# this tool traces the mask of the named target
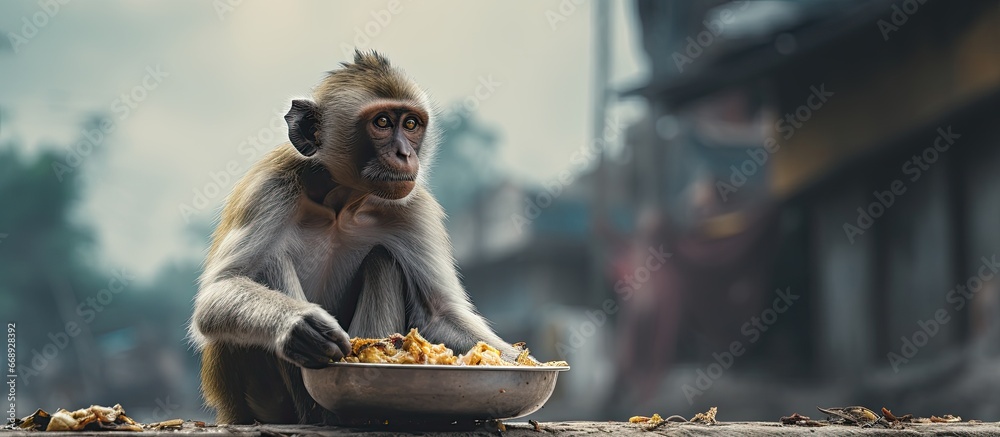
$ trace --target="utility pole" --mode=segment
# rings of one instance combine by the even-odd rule
[[[592,179],[595,185],[592,191],[594,198],[591,222],[592,235],[589,241],[590,268],[590,296],[594,302],[600,302],[606,294],[604,276],[607,271],[607,248],[605,231],[602,227],[609,225],[608,214],[608,176],[606,166],[606,147],[604,135],[606,122],[606,115],[609,98],[608,84],[610,67],[610,1],[604,0],[592,1],[592,8],[594,30],[593,34],[594,60],[593,92],[594,98],[592,120],[593,127],[592,144],[599,145],[600,149],[597,155],[595,173]]]

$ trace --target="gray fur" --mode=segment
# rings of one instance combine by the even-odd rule
[[[250,170],[231,195],[202,274],[190,330],[191,341],[200,349],[217,345],[249,348],[250,352],[213,351],[209,365],[239,373],[250,367],[236,357],[255,356],[253,350],[275,355],[293,364],[302,365],[283,353],[293,336],[301,340],[304,321],[312,320],[333,328],[333,333],[323,328],[322,335],[343,346],[348,335],[379,337],[417,327],[430,342],[443,343],[460,354],[482,340],[511,357],[518,352],[494,333],[486,321],[478,314],[460,282],[444,224],[445,212],[424,186],[438,137],[432,109],[425,94],[378,55],[359,54],[365,65],[380,75],[377,80],[392,80],[397,96],[379,96],[362,86],[368,75],[332,75],[317,91],[315,98],[322,112],[318,152],[307,157],[292,152],[288,143],[273,151]],[[393,201],[362,193],[356,202],[335,211],[331,203],[336,189],[357,190],[353,185],[338,185],[320,205],[307,199],[299,171],[319,161],[339,181],[361,178],[360,169],[345,166],[350,149],[357,142],[355,124],[359,107],[390,98],[417,104],[430,116],[418,156],[420,167],[415,188],[403,198]],[[203,369],[203,387],[215,387],[206,396],[220,412],[220,420],[262,420],[276,415],[280,407],[261,404],[267,399],[257,399],[253,405],[244,404],[245,393],[232,393],[234,383]],[[291,399],[309,399],[295,374],[284,381]],[[295,401],[300,421],[308,420],[305,412],[317,408]],[[333,314],[351,315],[350,326],[341,326]],[[233,375],[233,381],[253,381],[256,375]],[[345,308],[356,296],[355,308]],[[262,363],[263,368],[273,368],[274,364]],[[351,288],[361,283],[360,291]]]

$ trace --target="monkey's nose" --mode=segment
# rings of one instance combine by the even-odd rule
[[[395,148],[395,152],[390,159],[392,162],[388,163],[398,171],[406,173],[416,173],[417,161],[415,151],[413,148],[406,144],[398,144]]]
[[[403,166],[409,163],[414,152],[413,148],[408,144],[404,142],[397,142],[395,146],[395,156]]]

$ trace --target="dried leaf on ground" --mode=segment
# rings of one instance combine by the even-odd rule
[[[892,422],[909,422],[913,420],[913,414],[908,414],[900,416],[896,416],[887,408],[883,407],[881,410],[885,419]]]
[[[785,416],[780,418],[779,422],[785,425],[792,425],[812,427],[817,427],[826,426],[830,423],[813,420],[810,417],[801,415],[797,413],[794,413],[790,416]]]
[[[697,413],[689,422],[694,422],[708,424],[713,424],[717,423],[716,419],[716,415],[718,411],[717,407],[712,407],[704,413]]]
[[[851,407],[833,408],[825,408],[817,407],[818,410],[831,416],[831,423],[843,422],[865,426],[869,426],[879,421],[882,418],[876,414],[871,410],[867,408],[859,406],[849,406]]]
[[[795,424],[796,422],[803,421],[812,420],[807,416],[803,416],[798,413],[794,413],[790,416],[784,416],[779,419],[782,424]]]

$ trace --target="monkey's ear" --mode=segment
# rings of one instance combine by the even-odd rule
[[[318,109],[315,103],[309,100],[301,99],[297,99],[292,101],[291,107],[288,113],[284,117],[287,123],[289,132],[289,138],[293,146],[304,156],[310,156],[316,153],[320,145],[319,140],[316,135],[317,134],[319,118]]]

